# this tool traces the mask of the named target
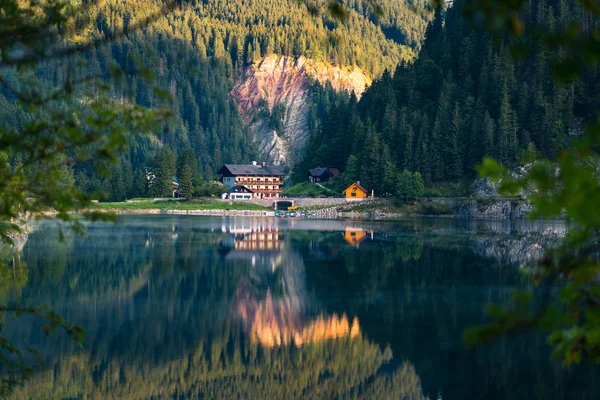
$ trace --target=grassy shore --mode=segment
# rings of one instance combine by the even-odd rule
[[[272,209],[251,203],[243,202],[234,202],[230,204],[226,202],[219,202],[211,199],[177,200],[160,200],[154,201],[149,199],[147,200],[138,200],[130,202],[102,202],[94,204],[94,209],[111,210],[148,210],[152,209],[173,210],[240,210],[267,211]]]
[[[390,215],[405,216],[447,216],[452,215],[452,211],[448,206],[426,199],[420,199],[416,201],[408,202],[404,203],[396,201],[392,199],[380,199],[370,202],[362,202],[350,203],[340,206],[340,211],[344,212],[359,213],[371,213],[376,212]]]
[[[296,196],[301,195],[309,197],[316,197],[323,196],[330,197],[341,196],[341,194],[326,186],[329,183],[325,183],[323,186],[319,186],[318,184],[306,182],[302,182],[294,185],[290,187],[284,189],[282,194],[285,196]]]

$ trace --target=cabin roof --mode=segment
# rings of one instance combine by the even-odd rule
[[[339,168],[335,167],[330,167],[328,168],[330,172],[333,176],[339,176],[341,174],[341,170]]]
[[[314,177],[319,177],[323,175],[328,169],[329,168],[321,167],[317,167],[319,168],[314,168],[309,170],[309,174]]]
[[[345,193],[348,190],[353,186],[355,185],[361,190],[365,193],[368,193],[367,189],[366,189],[358,182],[356,182],[352,184],[341,193]]]
[[[261,176],[265,175],[284,176],[285,174],[283,167],[272,165],[266,165],[264,166],[260,165],[224,164],[217,174],[223,175],[228,173],[232,175],[250,175]]]
[[[309,175],[314,177],[318,177],[322,176],[325,172],[329,171],[329,173],[333,176],[337,176],[341,174],[341,172],[339,168],[335,167],[316,167],[318,168],[309,169]]]

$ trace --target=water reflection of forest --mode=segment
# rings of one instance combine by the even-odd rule
[[[58,312],[87,328],[87,345],[80,351],[66,337],[41,338],[39,327],[24,324],[12,327],[9,334],[41,349],[51,369],[37,375],[32,382],[15,393],[15,398],[196,398],[273,398],[316,397],[412,398],[435,397],[440,390],[446,398],[515,398],[521,395],[552,398],[558,391],[573,399],[589,392],[597,372],[593,369],[563,371],[547,361],[549,351],[543,339],[498,343],[477,352],[465,352],[461,337],[463,329],[484,319],[483,305],[492,300],[508,300],[515,288],[525,285],[516,269],[474,250],[473,244],[485,237],[499,244],[506,233],[472,237],[472,224],[460,229],[458,235],[451,235],[449,226],[417,221],[411,225],[378,225],[317,221],[319,229],[306,230],[296,221],[253,219],[203,219],[168,217],[130,217],[121,225],[93,225],[84,239],[69,236],[57,246],[57,231],[46,226],[33,233],[24,249],[22,279],[10,289],[29,302],[51,304]]]
[[[48,301],[59,311],[88,328],[88,342],[84,351],[76,351],[66,338],[39,339],[36,328],[16,328],[14,334],[40,347],[52,369],[36,375],[32,381],[15,392],[15,398],[198,398],[355,398],[424,398],[414,367],[409,361],[394,361],[390,347],[384,349],[363,335],[357,318],[323,309],[307,293],[304,259],[292,248],[290,239],[280,232],[261,229],[242,232],[235,228],[222,231],[199,231],[172,225],[142,229],[116,227],[90,228],[88,236],[83,238],[68,237],[59,247],[52,244],[52,230],[45,228],[33,234],[24,254],[32,274],[22,296],[33,301]]]

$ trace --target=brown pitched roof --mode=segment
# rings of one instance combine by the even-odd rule
[[[341,173],[340,169],[336,167],[330,167],[328,168],[330,172],[333,176],[339,176]]]

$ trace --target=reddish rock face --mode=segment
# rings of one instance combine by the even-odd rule
[[[347,68],[339,67],[301,57],[296,59],[284,56],[270,55],[255,65],[246,69],[243,79],[234,87],[232,93],[244,122],[249,128],[261,151],[275,163],[292,166],[302,152],[309,134],[309,112],[312,101],[311,87],[313,82],[324,84],[329,81],[333,88],[340,91],[354,92],[358,98],[372,82],[359,67]],[[281,123],[274,127],[273,118],[276,109],[280,116]]]

